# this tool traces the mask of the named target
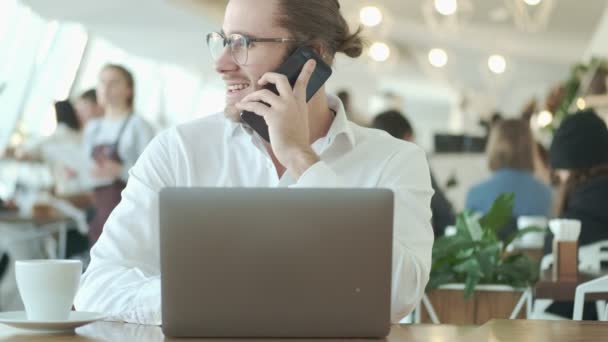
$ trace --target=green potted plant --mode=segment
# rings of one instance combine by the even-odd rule
[[[545,231],[535,226],[519,230],[503,241],[498,235],[513,219],[514,193],[503,194],[496,199],[491,209],[485,216],[480,217],[467,210],[458,216],[455,235],[437,238],[433,247],[431,276],[427,289],[428,296],[434,307],[444,306],[452,312],[459,307],[472,312],[472,318],[470,313],[456,313],[457,322],[448,322],[452,319],[439,317],[442,323],[459,323],[482,324],[484,320],[498,317],[481,317],[485,314],[491,315],[505,316],[490,309],[480,307],[480,297],[488,297],[489,305],[506,307],[507,317],[521,297],[521,292],[533,285],[538,280],[539,264],[526,255],[519,253],[507,253],[506,248],[513,240],[531,232]],[[488,294],[492,288],[497,289],[510,300],[501,300]],[[449,298],[441,298],[441,289],[450,289]],[[477,295],[477,289],[485,286],[484,295]],[[501,301],[514,302],[513,304],[500,304]]]

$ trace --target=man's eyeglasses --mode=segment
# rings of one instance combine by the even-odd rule
[[[207,35],[206,39],[212,58],[216,61],[221,57],[227,45],[230,49],[231,55],[235,63],[239,65],[246,65],[248,58],[248,52],[253,43],[275,43],[296,42],[297,40],[290,38],[252,38],[239,34],[232,34],[228,36],[218,32],[212,32]]]

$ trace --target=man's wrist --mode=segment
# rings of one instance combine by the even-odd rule
[[[289,164],[286,166],[288,171],[291,173],[295,180],[297,180],[311,167],[320,161],[320,157],[311,149],[307,149],[305,150],[301,150],[293,154]]]

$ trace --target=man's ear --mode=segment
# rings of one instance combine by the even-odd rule
[[[406,132],[408,133],[404,133],[404,135],[402,139],[409,142],[413,142],[414,141],[414,137],[413,133],[412,133]]]
[[[319,41],[312,41],[309,46],[320,56],[322,57],[325,62],[330,63],[332,57],[329,55],[328,50],[325,44]]]

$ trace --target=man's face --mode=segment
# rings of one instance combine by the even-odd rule
[[[215,63],[215,69],[222,77],[226,85],[226,100],[225,115],[231,120],[240,121],[240,111],[234,106],[243,98],[261,88],[257,83],[264,74],[276,70],[282,63],[287,53],[288,44],[282,43],[252,43],[248,51],[248,57],[246,65],[239,65],[233,60],[229,48],[225,49],[223,53]],[[223,27],[223,31],[226,36],[234,33],[238,33],[251,38],[289,38],[290,36],[286,30],[277,26],[276,21],[278,10],[278,0],[230,0],[226,10]]]

